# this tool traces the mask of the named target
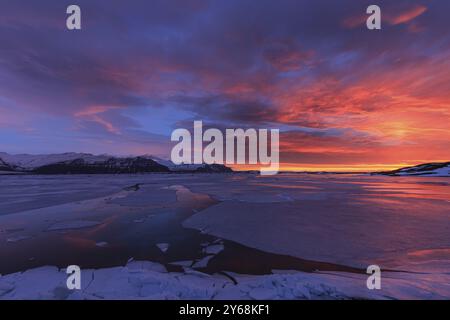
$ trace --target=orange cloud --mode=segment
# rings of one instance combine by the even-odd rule
[[[309,167],[315,170],[358,171],[384,170],[427,162],[450,160],[450,94],[450,76],[448,59],[443,58],[423,60],[419,63],[408,61],[367,73],[358,71],[358,81],[348,83],[343,79],[339,79],[329,76],[318,81],[306,84],[301,82],[290,86],[286,83],[279,84],[284,89],[273,96],[273,101],[279,107],[276,121],[298,127],[301,132],[291,131],[280,136],[281,166],[282,170],[298,170]],[[311,128],[309,132],[301,127]]]

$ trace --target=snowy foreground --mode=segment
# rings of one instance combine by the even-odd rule
[[[280,175],[272,177],[244,174],[156,174],[151,175],[71,176],[7,176],[0,185],[0,272],[0,299],[450,299],[450,203],[448,178],[320,175]],[[67,290],[65,268],[73,263],[82,266],[81,290]],[[381,290],[367,290],[365,269],[374,263],[382,268]],[[348,271],[344,268],[357,268],[364,271],[357,273]],[[314,272],[304,272],[312,264]]]
[[[122,267],[109,268],[94,270],[82,270],[82,290],[68,290],[66,286],[66,272],[57,268],[48,266],[0,277],[0,299],[225,299],[254,299],[258,300],[275,299],[435,299],[449,299],[450,274],[434,275],[431,282],[427,274],[388,273],[382,281],[382,290],[368,290],[365,285],[366,276],[347,273],[333,273],[327,274],[278,271],[271,275],[257,276],[230,274],[237,284],[224,275],[208,275],[188,268],[182,273],[168,273],[162,265],[145,261],[133,261]]]

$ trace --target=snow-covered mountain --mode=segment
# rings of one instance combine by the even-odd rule
[[[0,159],[14,168],[18,170],[28,171],[40,167],[47,165],[52,164],[82,159],[87,163],[92,163],[106,161],[111,158],[111,156],[105,155],[101,155],[95,156],[91,154],[81,153],[73,153],[51,154],[34,155],[28,154],[22,154],[12,155],[4,152],[0,152]]]
[[[141,157],[114,157],[106,155],[96,155],[81,153],[70,153],[42,155],[30,155],[26,154],[12,155],[5,153],[0,153],[0,167],[2,162],[14,172],[22,172],[42,174],[76,174],[117,173],[163,172],[171,171],[166,167],[149,158]]]
[[[422,164],[414,166],[402,168],[395,170],[386,172],[382,172],[379,174],[398,176],[425,176],[446,177],[450,177],[450,162],[444,162],[442,163],[430,163]]]
[[[91,174],[114,173],[132,173],[155,172],[232,172],[230,168],[220,165],[174,165],[170,160],[163,160],[149,155],[134,157],[116,157],[108,155],[95,155],[83,153],[71,153],[40,155],[31,155],[27,154],[11,155],[6,153],[0,152],[0,171],[18,173],[53,174]]]
[[[14,169],[7,163],[0,158],[0,171],[14,171]]]

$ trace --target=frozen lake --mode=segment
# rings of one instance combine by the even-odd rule
[[[367,266],[375,264],[387,271],[401,271],[403,281],[424,291],[437,290],[437,297],[450,297],[450,287],[441,281],[447,281],[450,270],[450,180],[446,178],[369,176],[363,175],[331,175],[283,174],[272,176],[238,174],[177,174],[58,176],[2,176],[0,182],[0,273],[5,275],[48,265],[63,268],[73,264],[92,269],[123,266],[133,259],[157,262],[169,272],[182,272],[187,268],[212,275],[224,272],[231,274],[266,275],[279,272],[330,272],[363,275]],[[418,284],[409,275],[421,274]]]

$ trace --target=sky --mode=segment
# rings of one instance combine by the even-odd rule
[[[167,158],[173,145],[169,139],[175,128],[192,128],[194,120],[202,120],[205,126],[217,128],[280,128],[280,157],[282,170],[381,170],[434,161],[450,161],[450,2],[446,0],[413,1],[349,0],[238,0],[216,1],[188,0],[132,0],[128,1],[70,0],[0,1],[0,151],[11,153],[33,153],[87,152],[95,154],[132,155],[150,154]],[[69,31],[66,27],[66,8],[73,3],[79,5],[82,13],[82,30]],[[380,6],[382,14],[382,30],[366,29],[366,9],[371,3]]]

